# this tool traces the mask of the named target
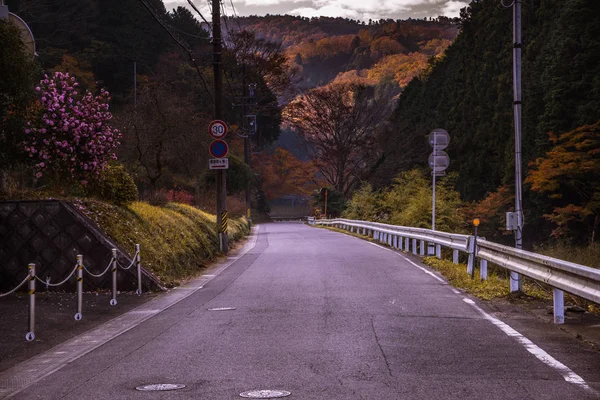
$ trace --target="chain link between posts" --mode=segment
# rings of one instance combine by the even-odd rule
[[[136,264],[136,260],[138,255],[139,255],[139,252],[136,252],[133,256],[130,264],[128,267],[124,267],[117,259],[117,263],[120,268],[124,270],[128,270],[129,269],[134,265]]]
[[[6,293],[2,294],[0,294],[0,298],[3,297],[7,296],[14,293],[26,283],[30,278],[30,274],[28,274],[20,284],[10,291]]]
[[[101,277],[109,271],[114,260],[114,259],[112,256],[111,258],[106,269],[101,273],[99,274],[94,274],[83,265],[83,269],[91,276],[95,278],[99,278]]]

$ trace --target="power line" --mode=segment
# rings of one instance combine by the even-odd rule
[[[235,20],[238,26],[239,31],[243,30],[242,29],[239,20],[239,16],[236,11],[233,1],[234,0],[230,0],[230,3],[232,7],[234,18],[235,16]]]
[[[152,16],[161,26],[178,45],[187,53],[190,60],[193,64],[195,68],[212,103],[214,104],[215,101],[213,96],[209,89],[205,79],[191,52],[181,41],[177,39],[169,29],[166,24],[158,18],[158,17],[145,1],[146,0],[140,0],[140,1]]]
[[[212,28],[212,24],[208,22],[208,21],[199,10],[193,3],[191,0],[187,0],[187,1],[192,8],[199,14],[203,21],[207,24],[209,28]]]

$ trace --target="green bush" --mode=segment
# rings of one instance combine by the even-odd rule
[[[89,195],[93,196],[117,205],[126,205],[138,200],[139,193],[132,177],[128,173],[123,165],[119,164],[110,164],[102,171],[98,180],[90,184],[89,191]]]
[[[431,217],[432,195],[431,178],[425,172],[416,169],[398,174],[391,186],[378,192],[374,192],[370,185],[366,185],[356,192],[348,204],[344,216],[351,219],[366,220],[404,226],[427,228],[431,228]],[[464,217],[461,211],[462,202],[458,193],[454,188],[455,176],[451,174],[438,180],[436,187],[436,229],[449,232],[460,232],[464,223]]]

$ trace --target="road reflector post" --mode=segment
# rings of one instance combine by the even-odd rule
[[[554,288],[553,293],[553,299],[554,321],[555,324],[564,324],[564,293],[562,290]]]
[[[110,306],[115,306],[117,303],[117,298],[116,300],[117,294],[117,249],[112,248],[112,266],[111,270],[112,274],[112,298],[110,302]]]
[[[35,295],[36,285],[35,281],[36,279],[35,264],[32,263],[28,265],[29,271],[29,280],[28,284],[29,304],[29,311],[28,332],[26,335],[26,341],[33,341],[35,338]]]
[[[474,278],[475,262],[475,260],[477,256],[477,245],[478,227],[480,224],[480,220],[476,217],[473,221],[474,230],[473,237],[473,261],[469,263],[470,269],[470,274],[472,279]]]
[[[470,236],[468,242],[468,253],[467,272],[470,276],[471,275],[473,274],[474,266],[474,260],[475,256],[474,253],[475,241],[473,236]]]
[[[77,265],[76,276],[77,298],[77,311],[74,317],[75,320],[78,321],[82,319],[82,312],[83,278],[83,255],[77,255]]]
[[[136,243],[136,265],[137,271],[138,287],[136,292],[137,296],[142,294],[142,281],[141,266],[140,245]]]
[[[483,282],[483,280],[487,280],[487,273],[488,261],[483,259],[480,259],[480,278]]]

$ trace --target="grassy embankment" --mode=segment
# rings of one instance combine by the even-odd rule
[[[215,259],[219,254],[219,246],[215,216],[184,204],[170,203],[163,207],[154,206],[141,202],[135,202],[125,207],[121,207],[91,199],[86,199],[73,202],[76,207],[100,226],[117,243],[132,254],[135,250],[135,244],[139,243],[141,247],[141,256],[143,265],[160,279],[165,286],[174,286],[185,280],[197,275],[208,262]],[[248,222],[244,217],[229,220],[228,229],[230,241],[234,242],[244,237],[250,230]]]
[[[552,300],[552,293],[550,287],[524,277],[523,293],[516,296],[510,293],[509,286],[509,276],[506,270],[492,264],[488,264],[488,279],[484,281],[479,279],[479,269],[476,268],[474,280],[466,273],[466,264],[455,264],[448,259],[452,257],[448,251],[441,260],[434,257],[425,257],[422,262],[440,273],[453,286],[477,297],[486,300],[491,300],[497,298],[505,298],[512,301],[524,301],[531,299]],[[597,268],[600,258],[600,246],[596,245],[585,248],[576,248],[564,246],[559,246],[540,248],[538,252],[549,256]],[[587,301],[578,297],[565,293],[565,301],[579,306],[591,312],[600,313],[600,307],[596,304]],[[375,241],[359,234],[335,228],[324,227],[325,228],[371,241]]]

